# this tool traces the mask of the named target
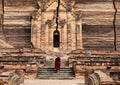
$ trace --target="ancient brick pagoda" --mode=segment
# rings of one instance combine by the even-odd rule
[[[0,6],[0,11],[1,19],[0,17],[1,23],[0,28],[0,39],[6,43],[16,48],[32,47],[31,46],[31,45],[35,48],[39,48],[43,50],[51,50],[55,47],[55,43],[54,42],[58,40],[58,42],[59,46],[57,47],[66,50],[84,49],[99,50],[114,50],[114,26],[113,26],[115,10],[112,0],[105,1],[101,0],[98,1],[96,0],[89,1],[73,0],[69,2],[64,0],[61,0],[59,14],[59,23],[58,30],[59,34],[58,37],[60,38],[55,39],[55,35],[54,33],[56,26],[55,20],[56,18],[56,13],[57,1],[55,0],[44,1],[40,0],[36,1],[30,0],[25,1],[21,0],[22,1],[12,0],[0,0],[1,1]],[[119,50],[119,23],[120,25],[119,18],[119,0],[118,2],[117,0],[115,5],[117,9],[115,24],[116,28],[116,40],[117,50]]]
[[[0,74],[1,78],[5,77],[7,79],[6,82],[11,84],[7,85],[12,85],[16,83],[18,85],[24,82],[24,79],[28,78],[53,79],[74,79],[76,78],[85,80],[86,85],[120,85],[120,56],[119,58],[120,52],[120,5],[119,7],[120,1],[118,0],[0,0]],[[61,60],[61,64],[62,64],[60,72],[57,74],[55,73],[54,64],[55,59],[57,54],[62,54]],[[3,78],[0,82],[4,83]],[[5,72],[8,70],[10,72]]]

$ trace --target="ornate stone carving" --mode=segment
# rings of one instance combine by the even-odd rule
[[[57,0],[38,0],[38,3],[39,7],[38,11],[35,12],[32,17],[32,41],[34,46],[38,48],[38,47],[43,50],[50,49],[54,48],[53,41],[54,40],[53,37],[53,31],[56,27],[56,23],[55,25],[56,19],[56,14],[57,16],[55,9],[56,11],[57,2],[56,4]],[[59,26],[58,30],[59,30],[61,34],[60,35],[60,48],[65,49],[72,50],[74,49],[76,44],[74,43],[76,42],[75,37],[75,32],[76,24],[80,25],[81,26],[79,23],[80,23],[81,16],[82,14],[80,10],[80,12],[78,11],[79,12],[74,12],[73,8],[75,0],[61,0],[60,9],[59,17],[57,17],[58,19],[58,28]],[[80,48],[80,44],[81,40],[79,37],[82,35],[80,35],[81,31],[79,30],[82,30],[78,28],[77,39],[78,44],[77,44]]]
[[[82,17],[82,11],[73,11],[72,13],[76,20],[77,21],[79,21]]]
[[[63,3],[66,8],[67,11],[71,11],[73,7],[75,4],[75,0],[63,0]]]
[[[46,10],[47,4],[49,1],[50,0],[38,0],[38,4],[42,12],[44,12]]]
[[[50,29],[54,24],[55,23],[56,11],[54,11],[53,18],[50,20],[49,18],[46,22],[46,25],[47,23]]]
[[[46,23],[49,27],[50,28],[55,24],[55,20],[53,19],[50,20],[49,18],[46,22]],[[64,28],[65,23],[66,25],[66,20],[64,19],[60,19],[59,22],[59,26],[60,24],[61,28]]]
[[[32,19],[35,20],[40,20],[41,18],[41,11],[39,9],[38,11],[33,13],[32,15]]]
[[[59,25],[62,27],[60,28],[64,28],[65,23],[66,25],[66,20],[65,19],[61,19],[60,21],[59,19]]]
[[[46,22],[47,25],[48,23],[48,27],[51,28],[54,23],[53,24],[54,20],[52,19],[53,20],[48,19]]]

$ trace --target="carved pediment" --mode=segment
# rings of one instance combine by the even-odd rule
[[[61,4],[65,7],[67,11],[71,11],[75,4],[75,0],[61,0]]]
[[[82,11],[73,11],[72,14],[76,19],[78,22],[82,17]]]
[[[52,11],[56,10],[56,8],[58,5],[58,1],[56,0],[38,0],[38,4],[42,12],[43,11]],[[70,11],[71,11],[71,10],[73,7],[75,3],[75,0],[61,0],[60,3],[60,11],[67,11],[65,10]]]
[[[46,11],[47,8],[54,2],[56,1],[54,0],[38,0],[38,3],[37,1],[39,8],[40,9],[42,10],[40,11]]]
[[[58,6],[58,2],[56,1],[55,1],[50,5],[49,6],[46,10],[47,11],[52,11],[56,10],[57,6]],[[60,4],[60,9],[58,10],[62,11],[66,11],[66,9],[62,4],[61,2]]]

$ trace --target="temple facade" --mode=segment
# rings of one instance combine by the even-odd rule
[[[40,2],[40,1],[38,2],[39,8],[35,13],[32,18],[31,35],[31,42],[32,42],[34,47],[36,48],[40,48],[44,50],[51,50],[55,48],[59,48],[65,50],[69,50],[82,49],[82,30],[81,15],[82,15],[80,11],[77,12],[73,7],[75,3],[75,1],[69,2],[66,3],[64,0],[61,0],[59,12],[58,22],[59,26],[58,25],[58,30],[56,30],[56,9],[58,5],[57,1],[55,0],[54,2],[54,0],[50,2],[44,2],[46,1]]]
[[[58,21],[58,29],[56,32],[56,10],[58,5],[57,0],[25,0],[0,0],[0,38],[2,43],[11,45],[10,46],[10,47],[17,48],[38,48],[44,50],[52,50],[56,48],[64,50],[74,50],[78,49],[91,50],[99,50],[104,51],[108,50],[113,51],[115,48],[115,44],[118,51],[119,49],[120,51],[120,33],[119,35],[120,29],[120,6],[119,8],[120,1],[116,0],[114,5],[113,0],[90,0],[92,1],[84,0],[85,1],[79,0],[61,0],[60,5]],[[1,45],[1,49],[4,46],[6,45]]]

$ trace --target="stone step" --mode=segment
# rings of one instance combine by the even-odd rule
[[[51,73],[55,73],[57,71],[53,70],[39,70],[38,73],[47,73],[47,72]],[[60,68],[60,73],[73,73],[73,71],[69,70],[61,70]]]
[[[59,73],[53,72],[55,73],[38,73],[38,76],[45,76],[58,77],[71,77],[72,76],[73,78],[74,74],[75,73]]]
[[[59,75],[55,74],[57,75],[53,74],[55,75],[51,74],[53,75],[38,75],[37,78],[44,79],[74,79],[74,75]]]
[[[47,75],[38,75],[38,77],[52,77],[50,78],[55,77],[57,78],[62,77],[60,78],[64,77],[62,78],[67,77],[75,77],[71,74],[72,75],[68,74],[70,75],[60,75],[62,74],[59,75],[56,73],[50,75],[49,74]]]
[[[68,66],[61,67],[60,71],[57,73],[56,72],[55,68],[53,67],[47,66],[43,66],[45,67],[39,68],[37,76],[37,78],[44,79],[73,79],[74,77],[74,73],[73,69],[68,67]]]
[[[53,59],[51,60],[46,60],[45,65],[44,67],[41,67],[38,69],[37,78],[42,79],[57,79],[61,80],[66,79],[74,79],[74,73],[73,69],[68,67],[67,62],[67,60],[65,59],[61,59],[61,67],[59,72],[57,74],[55,68],[54,69],[54,64],[55,60]]]
[[[40,70],[41,68],[44,69],[54,69],[53,65],[52,67],[48,66],[42,66],[44,67],[39,67]],[[72,70],[73,69],[67,66],[61,66],[61,69],[68,69]]]
[[[48,70],[46,71],[50,70],[48,71],[53,70],[54,70],[54,67],[48,67],[50,66],[46,67],[40,68],[39,69],[38,71],[43,70]],[[69,71],[70,70],[71,72],[72,68],[66,67],[61,67],[61,71],[66,71],[64,70]]]
[[[73,77],[55,77],[45,76],[43,77],[39,76],[36,78],[41,79],[54,79],[58,80],[56,79],[61,80],[68,80],[66,79],[70,80],[71,78],[71,80],[75,78]]]
[[[69,76],[69,75],[73,76],[75,74],[73,72],[69,72],[65,73],[66,72],[60,72],[59,70],[59,74],[58,72],[57,74],[55,70],[52,74],[52,72],[44,72],[40,73],[42,72],[38,73],[38,75],[43,76],[47,75],[58,76]]]

